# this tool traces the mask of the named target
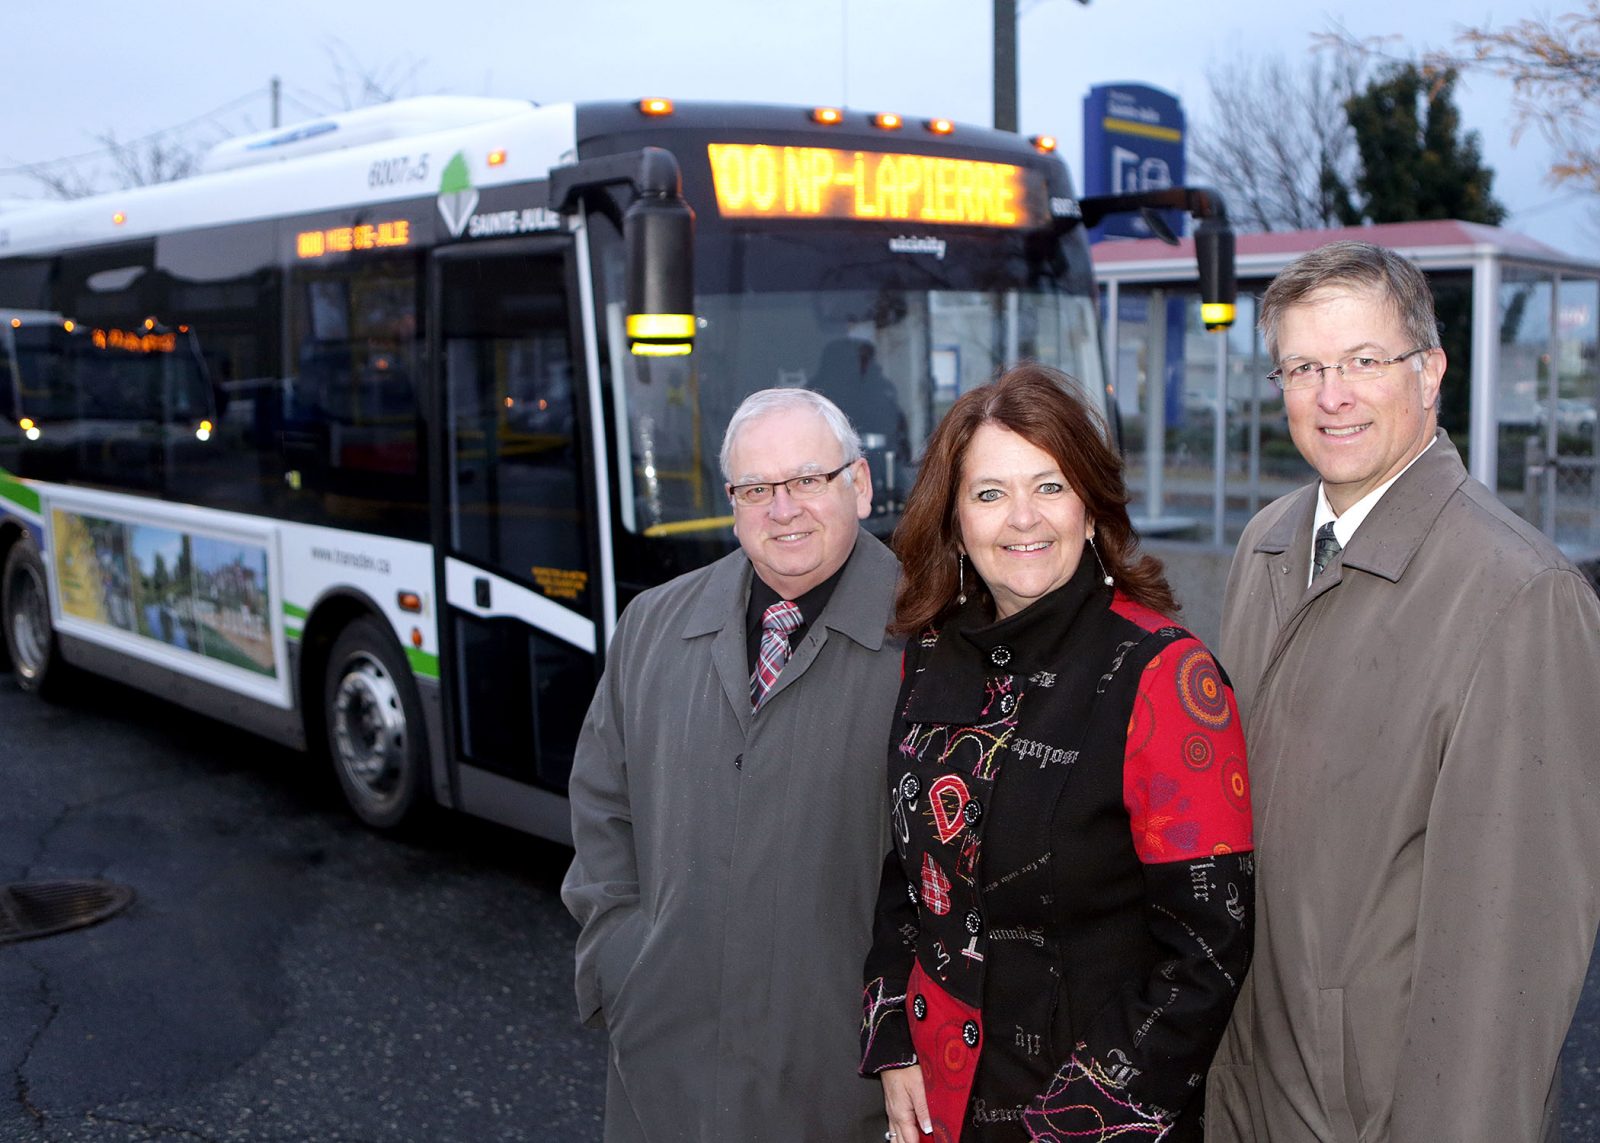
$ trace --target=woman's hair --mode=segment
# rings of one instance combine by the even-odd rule
[[[965,455],[978,428],[992,424],[1011,430],[1052,457],[1093,523],[1099,557],[1121,591],[1135,601],[1169,616],[1180,609],[1157,558],[1137,553],[1138,542],[1128,518],[1121,457],[1111,443],[1104,423],[1078,394],[1078,384],[1062,372],[1031,362],[1014,367],[994,382],[960,396],[933,432],[892,544],[903,566],[896,598],[893,630],[904,635],[920,632],[956,605],[958,592],[958,532],[956,503]],[[975,572],[969,569],[967,591],[988,594]]]

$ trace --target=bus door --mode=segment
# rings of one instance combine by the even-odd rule
[[[445,480],[436,501],[436,528],[446,604],[441,617],[444,686],[449,692],[460,807],[491,817],[526,817],[528,809],[509,806],[531,786],[564,793],[572,762],[573,745],[595,683],[600,590],[594,574],[591,479],[583,401],[583,358],[576,314],[572,243],[565,235],[452,248],[436,253],[430,286],[436,326]]]

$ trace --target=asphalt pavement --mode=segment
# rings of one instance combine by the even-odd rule
[[[374,835],[346,815],[333,784],[299,755],[114,685],[92,683],[66,704],[50,705],[20,693],[9,674],[0,675],[0,884],[61,878],[103,878],[133,887],[137,897],[125,912],[93,927],[0,947],[0,1140],[39,1143],[250,1140],[271,1143],[431,1143],[503,1140],[598,1141],[604,1074],[604,1036],[577,1025],[571,982],[574,925],[559,902],[558,887],[571,851],[479,822],[448,815],[409,840]]]

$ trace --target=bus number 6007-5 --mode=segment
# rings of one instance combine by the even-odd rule
[[[426,178],[428,173],[428,154],[423,154],[413,163],[410,155],[375,161],[369,169],[368,182],[370,188],[375,188],[398,185],[410,181],[418,181]]]

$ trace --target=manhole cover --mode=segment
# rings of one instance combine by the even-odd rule
[[[14,883],[0,886],[0,944],[41,937],[94,924],[111,917],[131,903],[135,894],[130,887],[99,880],[64,880]]]

